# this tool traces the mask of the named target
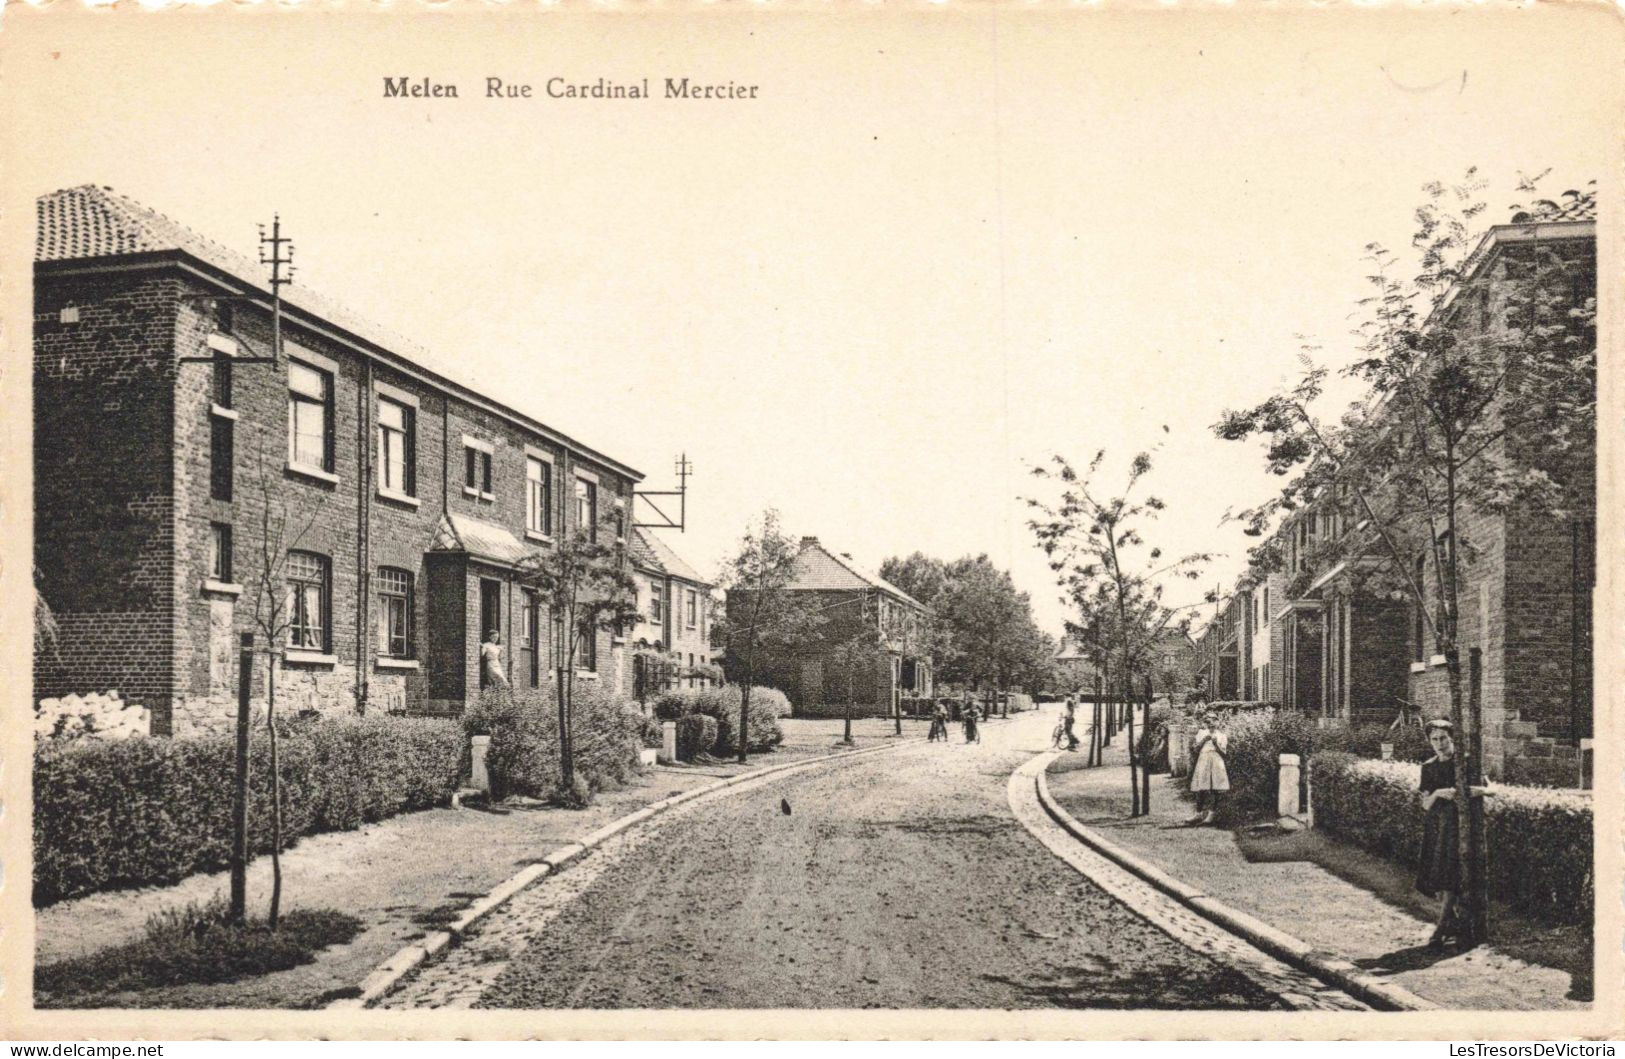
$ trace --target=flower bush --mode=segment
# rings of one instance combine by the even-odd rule
[[[1589,923],[1593,917],[1594,883],[1591,797],[1585,792],[1491,784],[1492,796],[1485,801],[1490,893],[1496,899],[1551,923]],[[1418,862],[1423,819],[1419,798],[1420,769],[1415,763],[1364,760],[1343,752],[1323,752],[1312,757],[1311,772],[1316,826],[1363,848],[1414,867]]]
[[[151,734],[151,712],[144,707],[124,701],[117,690],[85,695],[71,694],[43,699],[35,704],[34,735],[36,741],[49,739],[70,740],[81,738],[120,739]]]
[[[586,804],[592,792],[623,783],[637,768],[638,751],[643,745],[644,715],[633,705],[621,702],[594,682],[577,682],[573,694],[573,754],[575,774],[586,784],[587,794],[561,788],[557,692],[551,687],[516,691],[505,688],[488,688],[464,715],[463,726],[468,733],[491,736],[487,759],[494,799],[517,795],[549,799],[564,805]]]
[[[224,869],[230,862],[235,761],[234,735],[179,739],[132,737],[113,742],[37,743],[34,757],[33,892],[36,906],[102,890],[172,883],[197,872]],[[368,717],[321,721],[289,726],[279,748],[284,832],[288,844],[305,834],[357,828],[361,823],[445,803],[457,786],[465,764],[465,740],[454,721]],[[251,742],[249,833],[252,853],[270,850],[269,746],[261,732]]]
[[[654,703],[654,713],[663,720],[677,720],[692,714],[702,714],[716,719],[717,729],[713,745],[707,749],[719,755],[736,752],[738,748],[737,724],[740,712],[741,688],[732,684],[713,688],[683,689],[666,692]],[[783,741],[783,733],[779,720],[790,715],[791,706],[787,697],[776,689],[753,685],[748,716],[748,750],[755,752],[769,751]]]

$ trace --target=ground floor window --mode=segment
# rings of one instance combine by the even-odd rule
[[[412,618],[414,608],[413,575],[405,570],[381,566],[378,571],[379,622],[379,653],[388,657],[406,659],[413,657]]]
[[[330,591],[330,564],[326,556],[304,551],[289,551],[287,559],[286,581],[288,592],[288,646],[301,649],[326,651],[328,642]]]

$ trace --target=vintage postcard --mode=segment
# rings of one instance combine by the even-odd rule
[[[1615,1038],[1621,1027],[1618,392],[1623,24],[1605,4],[340,4],[8,5],[0,22],[5,547],[4,1026],[12,1038]]]

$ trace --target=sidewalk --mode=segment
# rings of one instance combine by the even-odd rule
[[[1084,752],[1063,755],[1050,766],[1049,784],[1052,795],[1080,823],[1179,880],[1326,953],[1345,957],[1369,972],[1443,1007],[1470,1010],[1542,1010],[1588,1008],[1592,989],[1592,950],[1587,930],[1544,927],[1499,907],[1492,912],[1496,943],[1461,954],[1448,947],[1442,954],[1424,947],[1437,915],[1437,904],[1414,891],[1412,871],[1314,831],[1287,833],[1262,829],[1227,830],[1185,825],[1196,812],[1182,780],[1152,776],[1151,814],[1131,820],[1128,769],[1121,735],[1100,768],[1086,769]]]
[[[144,1007],[317,1007],[353,988],[384,959],[455,918],[461,910],[526,865],[654,802],[744,771],[822,757],[854,748],[840,745],[841,720],[786,720],[784,744],[773,753],[751,755],[745,766],[729,760],[692,767],[651,767],[622,789],[602,791],[589,809],[578,811],[547,808],[437,809],[394,817],[356,830],[308,836],[283,854],[284,909],[335,909],[361,918],[364,927],[350,942],[322,950],[313,963],[236,982],[168,987],[99,997],[97,1006]],[[139,938],[150,915],[227,894],[227,872],[199,874],[170,886],[104,892],[35,910],[35,959],[40,964],[83,955]],[[864,719],[853,724],[856,749],[896,742],[891,719]],[[262,912],[270,891],[270,859],[261,855],[249,866],[249,906]],[[924,735],[926,724],[904,719],[904,739]]]

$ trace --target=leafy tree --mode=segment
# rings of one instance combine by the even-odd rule
[[[619,632],[638,621],[636,589],[625,548],[615,531],[615,515],[607,514],[596,531],[580,525],[560,539],[553,548],[522,560],[515,568],[516,582],[534,591],[552,614],[559,642],[556,646],[561,782],[557,797],[563,804],[583,805],[576,787],[574,765],[573,696],[576,680],[576,661],[586,639],[604,631]]]
[[[1361,560],[1381,584],[1413,602],[1445,663],[1451,718],[1462,743],[1455,799],[1467,808],[1468,826],[1461,829],[1466,904],[1473,937],[1482,940],[1488,933],[1483,806],[1470,790],[1483,784],[1482,721],[1476,695],[1470,699],[1462,679],[1460,600],[1465,574],[1479,555],[1472,515],[1516,511],[1561,517],[1582,498],[1595,451],[1596,310],[1594,262],[1588,257],[1531,239],[1503,253],[1494,272],[1481,268],[1473,253],[1480,242],[1484,181],[1471,169],[1459,185],[1428,184],[1415,231],[1416,274],[1402,278],[1397,257],[1376,243],[1367,247],[1371,294],[1361,301],[1360,357],[1346,373],[1367,385],[1368,398],[1330,419],[1322,409],[1330,373],[1305,349],[1301,378],[1253,407],[1226,412],[1214,429],[1221,439],[1264,438],[1270,471],[1291,478],[1278,496],[1240,514],[1255,535],[1307,508],[1328,513],[1353,529],[1318,543],[1322,558]],[[1594,203],[1594,191],[1567,193],[1565,205],[1542,199],[1518,216],[1529,225]],[[1280,566],[1279,541],[1253,556],[1256,569]],[[1535,192],[1538,178],[1520,180],[1520,191]]]
[[[826,619],[789,588],[794,579],[799,548],[796,542],[781,531],[777,512],[769,508],[744,534],[734,555],[725,561],[720,582],[728,597],[723,618],[713,624],[713,643],[725,651],[728,669],[737,675],[741,688],[738,761],[746,762],[748,719],[752,687],[769,658],[808,644]]]
[[[866,591],[851,602],[856,614],[844,615],[826,614],[826,620],[841,621],[847,634],[831,645],[830,658],[844,678],[846,693],[843,732],[843,742],[848,745],[853,744],[852,721],[856,698],[857,676],[866,668],[873,674],[883,661],[889,663],[888,639],[880,626],[877,600],[872,592]]]
[[[1060,483],[1060,500],[1052,504],[1029,500],[1039,516],[1028,523],[1064,591],[1114,657],[1124,703],[1134,703],[1136,692],[1150,672],[1154,648],[1168,629],[1183,627],[1182,609],[1164,603],[1164,583],[1169,578],[1197,579],[1210,555],[1199,552],[1166,562],[1161,549],[1148,543],[1145,530],[1166,506],[1156,495],[1136,496],[1136,491],[1152,468],[1151,455],[1143,452],[1133,458],[1121,493],[1106,496],[1095,482],[1106,453],[1100,449],[1081,476],[1063,456],[1053,456],[1053,468],[1036,467],[1033,474]],[[1149,777],[1137,757],[1132,705],[1127,712],[1132,812],[1135,817],[1149,811]]]

